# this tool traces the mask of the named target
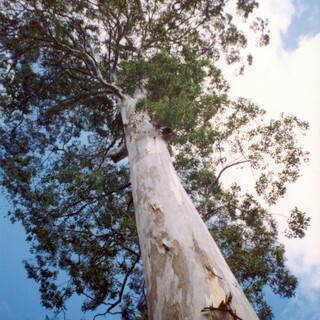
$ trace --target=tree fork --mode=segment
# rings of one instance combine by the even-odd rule
[[[173,167],[172,161],[165,142],[158,130],[154,128],[147,114],[142,114],[122,111],[122,113],[130,166],[133,198],[135,207],[137,226],[147,292],[148,315],[150,320],[166,320],[179,319],[183,320],[228,319],[257,320],[258,318],[224,259],[203,221],[180,182]],[[134,109],[134,101],[129,98],[122,103],[124,108]],[[124,116],[130,114],[129,119]]]

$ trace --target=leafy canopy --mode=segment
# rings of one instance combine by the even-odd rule
[[[150,1],[146,0],[27,0],[0,1],[0,39],[0,87],[1,143],[0,147],[1,185],[7,189],[15,209],[8,214],[13,222],[20,221],[25,228],[34,259],[25,263],[29,277],[39,282],[42,304],[59,312],[64,310],[66,301],[74,294],[84,296],[83,311],[96,309],[103,305],[103,314],[122,313],[122,319],[146,319],[145,295],[129,177],[129,166],[126,160],[114,164],[109,155],[124,139],[121,119],[116,98],[124,94],[131,95],[138,89],[144,91],[144,98],[137,103],[137,112],[148,112],[156,128],[168,127],[175,132],[168,145],[174,159],[176,170],[236,276],[262,319],[272,319],[272,311],[264,299],[263,289],[268,286],[278,295],[292,297],[298,282],[285,265],[284,248],[278,241],[278,227],[272,215],[250,194],[243,194],[236,183],[228,190],[221,185],[221,177],[227,169],[242,165],[250,166],[255,173],[255,190],[270,206],[285,194],[287,184],[298,180],[300,163],[306,159],[307,153],[297,144],[296,134],[307,130],[307,124],[293,116],[283,116],[277,120],[266,121],[265,112],[247,99],[231,100],[228,95],[228,86],[215,62],[222,58],[241,67],[252,62],[252,56],[243,59],[242,53],[247,43],[246,35],[233,23],[233,15],[241,16],[257,33],[259,45],[266,45],[269,39],[266,20],[251,17],[259,2],[252,0],[237,0],[231,8],[225,0]],[[303,237],[310,220],[295,207],[288,221],[287,236]]]

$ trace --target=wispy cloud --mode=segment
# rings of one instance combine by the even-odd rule
[[[319,147],[320,135],[320,92],[319,88],[320,80],[320,24],[316,34],[306,34],[298,41],[298,47],[290,51],[286,50],[283,43],[282,36],[288,29],[293,18],[299,14],[310,18],[320,7],[320,3],[314,8],[317,2],[311,1],[312,5],[308,2],[284,0],[262,0],[258,14],[269,18],[271,32],[271,44],[265,48],[250,47],[254,57],[253,66],[247,69],[243,77],[235,77],[233,72],[229,72],[229,79],[234,96],[241,96],[250,97],[272,116],[276,116],[283,112],[287,114],[294,114],[310,123],[310,129],[306,137],[298,137],[306,150],[311,151],[310,162],[302,167],[302,177],[293,185],[289,187],[287,195],[272,211],[279,212],[288,212],[296,205],[311,217],[311,227],[308,231],[306,238],[301,240],[289,240],[284,237],[280,239],[285,243],[289,266],[295,274],[305,282],[305,289],[308,284],[309,292],[318,292],[320,279],[320,252],[319,248],[320,240],[320,203],[319,199],[320,181],[320,151]],[[310,317],[302,317],[293,319],[315,319],[311,313]],[[279,225],[283,224],[284,220],[279,220]]]

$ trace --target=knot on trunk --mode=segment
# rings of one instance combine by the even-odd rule
[[[165,141],[167,141],[172,138],[172,137],[174,133],[172,129],[168,127],[161,127],[159,130],[159,132],[162,137]]]
[[[116,163],[127,157],[128,153],[126,145],[124,141],[122,141],[122,142],[117,149],[113,152],[108,154],[108,155],[114,163]]]

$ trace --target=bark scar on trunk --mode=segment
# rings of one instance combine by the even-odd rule
[[[212,266],[211,265],[207,256],[205,252],[203,252],[199,246],[197,241],[193,235],[193,243],[195,251],[204,268],[208,271],[210,275],[218,278],[222,280],[222,277],[218,275],[217,274],[214,267]]]
[[[159,210],[160,211],[163,213],[163,212],[160,206],[157,205],[159,204],[153,203],[151,204],[150,205],[153,210],[154,212],[155,210],[155,212]]]
[[[155,214],[155,220],[156,224],[158,227],[162,227],[164,223],[164,213],[162,209],[159,205],[155,203],[151,203],[150,206]]]
[[[231,292],[227,295],[226,295],[225,299],[221,301],[218,307],[213,307],[213,305],[206,307],[201,310],[201,312],[206,313],[212,313],[219,319],[227,319],[225,318],[226,314],[227,312],[230,317],[231,315],[231,319],[238,320],[244,320],[236,314],[236,310],[233,310],[231,306],[232,296]],[[222,316],[223,318],[220,317]]]
[[[162,245],[162,246],[165,250],[166,253],[171,257],[173,257],[173,254],[171,253],[171,249],[168,245],[163,242]]]
[[[209,265],[205,265],[205,267],[204,265],[205,269],[215,277],[216,277],[222,280],[222,277],[218,276],[212,269]]]

